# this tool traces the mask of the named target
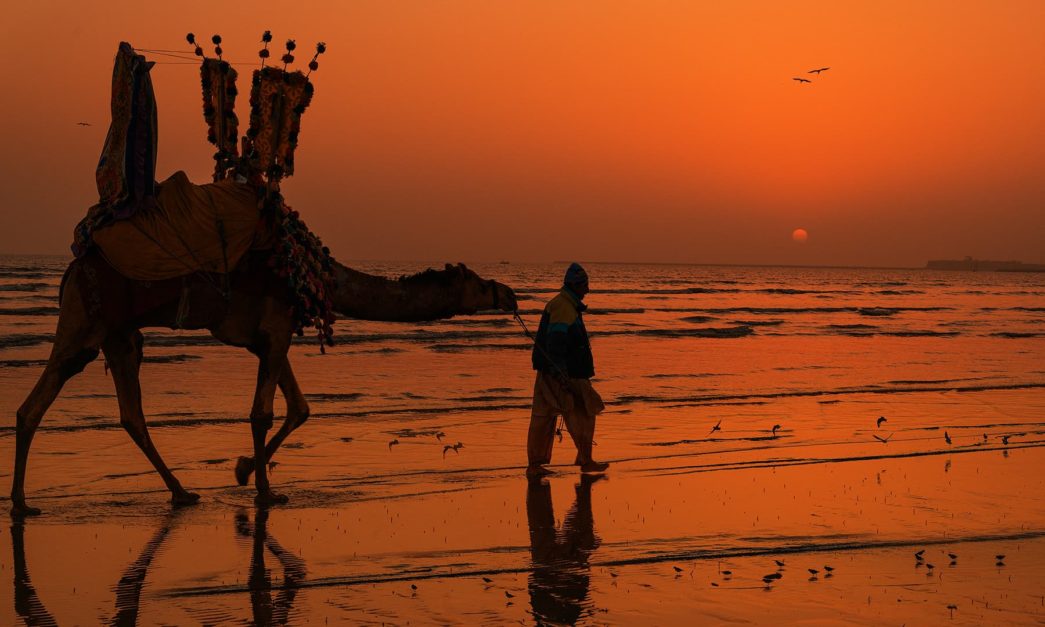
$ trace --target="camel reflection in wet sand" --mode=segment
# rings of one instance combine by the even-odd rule
[[[599,545],[599,540],[595,534],[591,503],[591,486],[604,476],[583,475],[576,487],[576,497],[574,505],[565,517],[561,531],[556,530],[550,483],[545,480],[532,480],[528,483],[526,504],[531,546],[532,569],[528,585],[533,616],[537,623],[573,624],[592,611],[589,603],[590,575],[589,556]]]
[[[237,532],[244,536],[253,535],[252,550],[248,583],[250,593],[254,624],[259,625],[287,624],[300,581],[304,581],[307,571],[304,561],[283,548],[267,531],[269,511],[267,507],[260,507],[255,510],[255,518],[252,532],[245,511],[236,515]],[[272,552],[281,564],[284,572],[283,584],[276,587],[279,591],[275,599],[271,598],[273,587],[270,572],[265,565],[265,549]]]
[[[162,521],[160,526],[143,548],[137,559],[126,568],[116,586],[115,612],[109,624],[115,626],[132,626],[137,623],[141,593],[149,567],[162,544],[174,526],[178,516],[178,510],[173,510]],[[32,584],[25,556],[25,522],[17,522],[11,526],[12,544],[15,568],[14,587],[15,612],[22,617],[26,625],[54,625],[58,624],[41,600]]]
[[[245,512],[236,515],[236,530],[239,535],[253,538],[248,584],[250,593],[254,625],[287,624],[299,582],[306,577],[306,568],[303,561],[286,550],[267,532],[268,508],[260,507],[256,510],[253,529]],[[176,525],[182,509],[174,509],[161,520],[160,526],[143,548],[137,559],[126,568],[115,587],[115,612],[109,624],[116,627],[132,626],[138,623],[141,595],[149,568],[164,542]],[[51,626],[59,624],[45,606],[32,583],[25,555],[25,522],[17,522],[11,526],[14,573],[14,603],[16,612],[28,626]],[[265,564],[266,548],[276,556],[284,571],[283,584],[275,587],[280,591],[273,601],[271,592],[273,588],[270,573]]]

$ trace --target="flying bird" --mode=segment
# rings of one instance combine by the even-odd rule
[[[800,83],[811,83],[811,81],[807,79],[798,77],[793,77],[793,79],[791,79]]]
[[[808,71],[807,73],[815,74],[819,75],[821,72],[826,71],[830,69],[830,67],[822,67],[812,70]]]
[[[883,443],[887,443],[892,436],[894,434],[888,434],[890,435],[884,438],[876,434],[873,434],[873,437],[879,441]]]
[[[883,422],[885,422],[888,420],[883,416],[882,416],[877,419],[877,427],[880,428]]]
[[[713,434],[717,431],[721,430],[720,426],[722,421],[721,419],[716,423],[718,424],[714,425],[708,435],[709,436]]]

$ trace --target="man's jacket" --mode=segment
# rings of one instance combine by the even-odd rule
[[[572,291],[565,287],[544,308],[540,322],[532,355],[533,369],[557,375],[560,371],[567,373],[570,378],[590,378],[594,376],[593,358],[587,333],[583,322],[582,313],[587,308]]]

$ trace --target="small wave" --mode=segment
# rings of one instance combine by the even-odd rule
[[[764,399],[793,398],[862,394],[904,394],[928,392],[976,392],[1002,390],[1038,389],[1045,388],[1045,382],[1034,383],[988,384],[959,386],[937,385],[929,385],[894,387],[868,386],[847,387],[830,390],[792,390],[776,392],[725,395],[717,394],[674,396],[650,395],[627,395],[618,397],[612,404],[630,404],[638,402],[661,403],[688,403],[700,405],[712,402]]]
[[[57,287],[53,284],[40,282],[32,282],[29,283],[0,284],[0,291],[21,292],[35,292],[50,288]]]
[[[41,359],[13,359],[11,360],[0,360],[0,368],[11,368],[34,367],[41,367],[47,365],[47,360]]]
[[[356,393],[308,393],[304,395],[307,400],[321,402],[340,402],[357,400],[365,395],[362,393],[354,392]]]
[[[900,311],[894,308],[876,307],[863,307],[858,310],[859,315],[879,317],[883,316],[892,316],[898,313]]]
[[[429,350],[437,352],[445,352],[450,353],[461,352],[465,350],[528,350],[532,347],[528,344],[502,343],[442,343],[440,344],[431,344],[424,347]]]
[[[32,316],[57,315],[60,311],[58,307],[44,306],[38,307],[8,308],[0,308],[0,315],[5,316]]]
[[[694,316],[689,316],[681,318],[680,317],[680,321],[699,324],[708,322],[718,319],[711,316],[704,316],[696,315]]]
[[[1025,332],[1004,331],[1000,332],[994,332],[990,334],[991,336],[1012,339],[1045,337],[1045,332]]]
[[[504,317],[488,317],[487,319],[459,318],[447,319],[414,323],[423,326],[442,325],[451,326],[481,326],[504,327],[514,324],[514,320]]]
[[[197,355],[181,354],[175,354],[171,355],[143,356],[143,363],[158,363],[162,364],[169,363],[181,363],[189,361],[201,360],[203,358]]]
[[[600,336],[615,335],[628,335],[677,338],[682,337],[717,338],[739,338],[754,334],[752,327],[745,326],[736,327],[685,329],[640,329],[625,331],[607,331],[591,334]]]
[[[52,342],[54,337],[53,334],[12,334],[0,336],[0,348],[27,347]]]
[[[731,374],[719,373],[658,373],[654,374],[644,375],[645,378],[658,379],[687,378],[705,378],[725,376],[736,376]]]
[[[861,292],[849,290],[816,290],[789,288],[763,288],[765,289],[751,290],[751,291],[760,293],[792,295],[815,294],[856,294]]]
[[[786,320],[776,319],[771,319],[769,320],[741,320],[733,321],[733,324],[748,326],[778,326],[784,324]]]

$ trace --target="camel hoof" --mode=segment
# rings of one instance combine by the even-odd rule
[[[28,506],[24,501],[20,502],[15,502],[12,506],[10,513],[11,517],[16,518],[20,518],[36,516],[40,515],[42,513],[40,509]]]
[[[279,494],[272,491],[267,491],[265,492],[259,492],[254,499],[256,505],[264,505],[285,504],[289,502],[289,498],[285,495]]]
[[[185,491],[186,492],[174,493],[172,495],[171,502],[174,507],[193,505],[197,503],[201,496],[198,494]]]
[[[240,456],[237,461],[234,472],[238,485],[242,486],[246,486],[250,476],[254,471],[255,465],[254,458]]]

